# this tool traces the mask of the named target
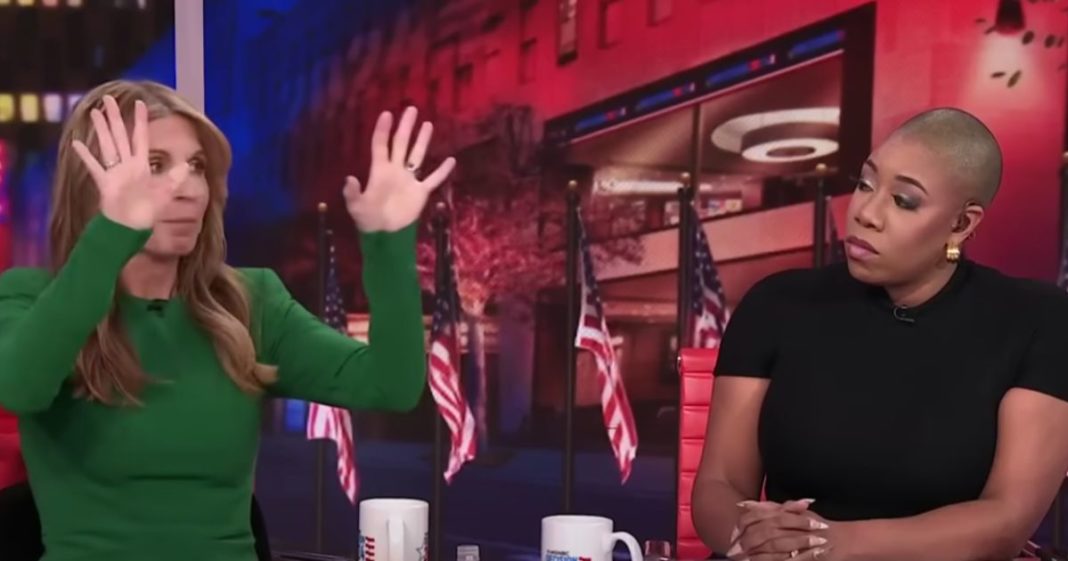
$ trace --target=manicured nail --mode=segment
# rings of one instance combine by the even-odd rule
[[[729,558],[738,554],[742,551],[740,544],[734,544],[726,553]]]
[[[824,545],[829,541],[825,538],[820,536],[809,536],[808,542],[810,548]]]
[[[829,550],[831,548],[818,548],[813,550],[813,554],[812,555],[813,559],[818,559],[825,555]]]
[[[803,503],[807,505],[811,505],[815,502],[815,498],[806,498],[798,501],[798,502]]]
[[[814,519],[810,519],[809,524],[811,529],[820,530],[825,530],[829,528],[827,524]]]
[[[756,502],[751,500],[747,500],[736,503],[736,506],[744,508],[754,504],[756,504]]]

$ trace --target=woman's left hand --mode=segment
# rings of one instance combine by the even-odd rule
[[[410,138],[419,112],[413,107],[409,107],[404,112],[390,143],[393,118],[391,113],[385,111],[379,116],[371,140],[371,166],[366,190],[361,190],[361,184],[354,176],[347,177],[343,192],[347,210],[362,232],[384,231],[391,232],[401,230],[414,222],[420,215],[432,191],[444,182],[456,165],[455,159],[450,157],[422,180],[418,178],[419,169],[426,155],[433,129],[429,122],[423,123],[413,145]]]

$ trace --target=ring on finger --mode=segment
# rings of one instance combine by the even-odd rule
[[[118,165],[120,162],[117,158],[116,160],[108,161],[109,162],[104,162],[103,165],[105,169],[110,169]]]
[[[404,167],[410,172],[414,174],[418,173],[419,168],[415,163],[411,162],[407,162]]]

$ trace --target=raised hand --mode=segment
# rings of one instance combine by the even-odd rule
[[[109,95],[103,98],[105,113],[95,108],[90,111],[102,158],[97,159],[82,140],[74,140],[72,146],[86,166],[98,189],[100,210],[103,215],[113,221],[134,229],[148,229],[153,225],[159,212],[170,199],[172,194],[169,189],[151,186],[150,179],[147,107],[140,100],[135,103],[133,135],[128,134],[116,100]]]
[[[391,113],[385,112],[379,116],[371,140],[371,166],[366,190],[361,190],[360,182],[354,177],[348,176],[343,191],[347,209],[361,231],[367,232],[380,231],[394,232],[408,226],[418,218],[432,191],[444,182],[455,167],[456,161],[450,157],[422,180],[416,177],[426,155],[434,127],[428,122],[424,122],[413,145],[409,148],[412,132],[418,115],[415,107],[409,107],[404,112],[390,143],[393,118]]]

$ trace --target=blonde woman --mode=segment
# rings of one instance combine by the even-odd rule
[[[41,517],[46,561],[199,560],[251,561],[256,558],[249,523],[252,474],[258,443],[260,401],[267,394],[307,399],[351,408],[410,409],[419,401],[426,378],[421,306],[414,259],[414,225],[431,191],[445,180],[456,163],[451,158],[421,181],[415,174],[425,156],[432,129],[426,122],[409,148],[417,113],[406,109],[394,134],[391,114],[381,114],[372,137],[372,165],[366,189],[349,176],[343,191],[347,209],[358,228],[365,262],[364,283],[374,314],[369,347],[333,332],[293,300],[272,271],[227,267],[222,220],[231,155],[228,141],[209,120],[170,89],[155,83],[116,81],[98,87],[84,98],[65,125],[59,150],[50,222],[53,270],[14,269],[0,277],[0,406],[18,414],[26,464]]]

